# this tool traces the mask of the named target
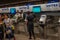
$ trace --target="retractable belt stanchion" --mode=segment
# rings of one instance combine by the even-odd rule
[[[4,34],[4,39],[2,40],[5,40],[5,26],[3,24]]]
[[[58,40],[60,40],[60,24],[59,22],[58,31],[58,37],[59,35]]]
[[[60,19],[59,17],[58,24],[58,40],[60,40]]]

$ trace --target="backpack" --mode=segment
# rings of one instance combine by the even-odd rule
[[[11,26],[12,30],[16,29],[14,27],[14,25]]]
[[[6,27],[6,33],[8,34],[12,33],[12,29],[10,27]]]

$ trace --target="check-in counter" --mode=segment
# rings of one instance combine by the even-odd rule
[[[27,25],[24,23],[20,23],[17,25],[19,28],[20,33],[21,32],[28,33],[27,29]],[[39,28],[37,23],[34,23],[34,32],[37,34],[39,34],[39,29],[37,28]]]

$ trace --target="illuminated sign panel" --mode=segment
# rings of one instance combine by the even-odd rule
[[[32,12],[41,12],[41,7],[39,6],[35,6],[32,8]]]
[[[16,9],[14,8],[10,8],[10,13],[12,14],[16,14]]]

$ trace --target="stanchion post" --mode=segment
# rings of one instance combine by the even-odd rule
[[[5,32],[5,26],[3,24],[3,30],[4,28],[3,33],[4,31],[4,36],[3,40],[5,40],[6,33]]]
[[[47,35],[46,31],[47,33],[46,26],[44,26],[44,31],[43,29],[44,33],[44,37],[46,40],[46,33]]]
[[[60,24],[59,22],[58,31],[58,36],[59,34],[58,40],[60,40]]]

